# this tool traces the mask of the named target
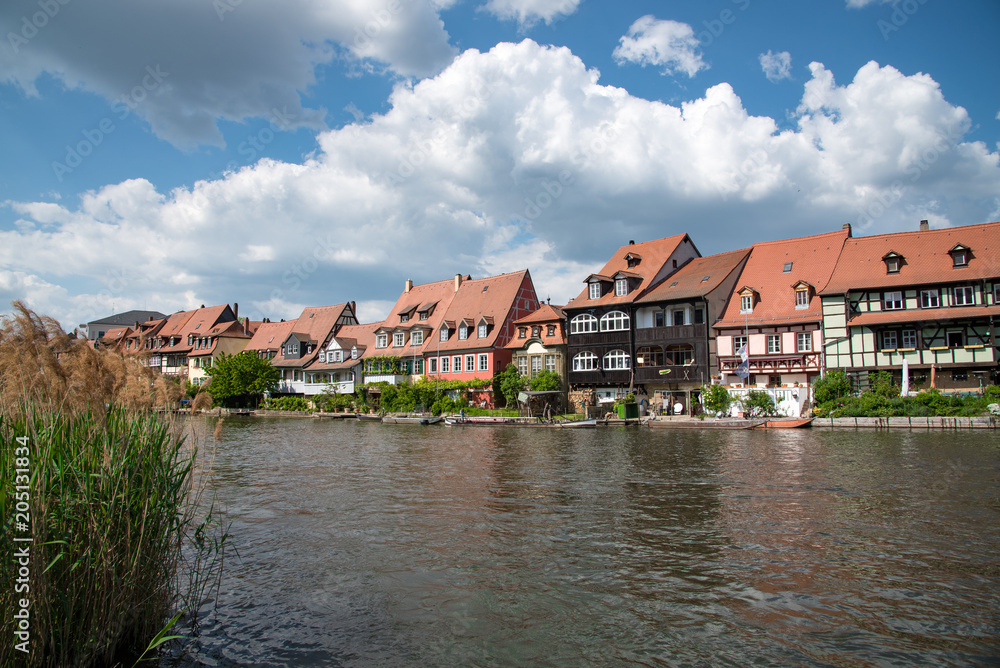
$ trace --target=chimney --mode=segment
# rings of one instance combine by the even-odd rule
[[[235,316],[238,321],[239,316],[238,311],[238,303],[234,302],[233,307],[234,316]]]
[[[634,240],[629,240],[629,246],[634,245]]]
[[[411,279],[407,279],[405,282],[404,287],[404,293],[409,293],[413,286],[413,283]]]
[[[454,280],[454,291],[457,292],[462,282],[462,277],[460,274],[456,274]]]
[[[921,220],[919,226],[919,231],[929,231],[929,221],[927,220]]]
[[[852,228],[850,223],[844,223],[842,227],[843,230],[847,231],[849,237],[853,236],[852,235]]]

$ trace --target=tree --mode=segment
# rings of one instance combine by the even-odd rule
[[[529,384],[531,391],[558,391],[562,389],[562,380],[560,376],[556,371],[544,370],[538,372],[534,377],[530,379]]]
[[[851,388],[850,381],[843,370],[832,370],[827,372],[824,376],[816,380],[813,385],[813,402],[817,405],[837,400],[851,395]]]
[[[521,376],[514,364],[509,364],[498,376],[501,392],[505,398],[507,406],[517,406],[517,395],[524,390],[526,386],[526,379]]]
[[[215,363],[205,370],[206,375],[211,376],[211,381],[207,389],[216,404],[228,407],[256,407],[260,402],[265,392],[271,393],[277,390],[279,379],[279,372],[271,364],[269,360],[262,359],[251,352],[245,351],[235,355],[228,355],[221,353]]]
[[[708,412],[715,414],[723,413],[727,413],[732,402],[732,398],[729,393],[726,387],[720,384],[713,384],[702,387],[701,398],[704,405]]]

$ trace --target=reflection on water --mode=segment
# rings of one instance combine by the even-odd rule
[[[213,487],[229,514],[238,558],[228,564],[217,614],[178,663],[194,665],[567,665],[997,665],[1000,603],[1000,453],[994,433],[796,431],[778,432],[458,428],[301,420],[227,420],[216,452]],[[202,442],[209,441],[215,421],[196,417],[190,424]]]

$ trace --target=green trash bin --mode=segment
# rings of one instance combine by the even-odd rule
[[[618,417],[621,419],[637,419],[639,416],[639,407],[637,403],[632,403],[630,404],[620,404],[618,407]]]

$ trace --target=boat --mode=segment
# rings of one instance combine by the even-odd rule
[[[549,422],[536,418],[492,417],[470,417],[448,416],[443,420],[447,426],[493,426],[559,428],[578,428],[597,427],[597,419],[565,421],[555,421]]]
[[[355,415],[359,421],[376,422],[382,422],[382,416],[374,414],[362,414],[360,413]]]
[[[594,419],[577,420],[554,423],[559,427],[564,428],[589,428],[593,427],[596,428],[597,424],[597,418],[592,418]]]
[[[386,424],[418,424],[424,426],[441,422],[443,418],[439,416],[390,416],[388,415],[381,418],[381,421]]]
[[[756,424],[751,428],[778,429],[787,429],[806,428],[810,427],[814,418],[807,418],[797,419],[794,418],[790,419],[769,419],[760,424]]]

